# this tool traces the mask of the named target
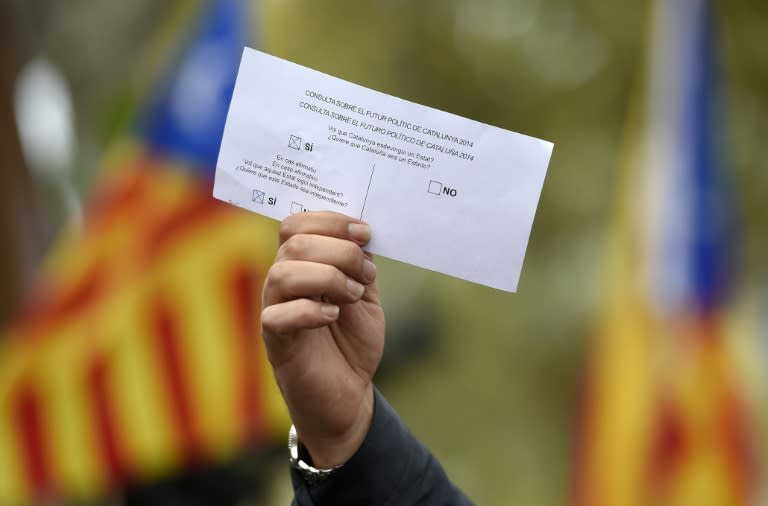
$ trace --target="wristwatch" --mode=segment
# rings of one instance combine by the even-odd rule
[[[342,467],[341,465],[326,469],[322,469],[316,468],[311,465],[311,458],[306,449],[299,440],[295,426],[291,425],[288,436],[289,461],[291,465],[303,478],[309,485],[314,485],[322,482],[326,480]]]

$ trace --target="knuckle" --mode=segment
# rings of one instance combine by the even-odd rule
[[[274,264],[270,269],[267,276],[267,285],[274,286],[281,286],[285,284],[288,279],[290,275],[290,270],[284,262],[279,262]]]
[[[263,309],[261,315],[261,319],[260,319],[262,327],[267,330],[274,330],[276,323],[275,310],[274,306],[270,306]]]
[[[315,315],[314,305],[311,301],[307,300],[302,300],[300,304],[297,312],[299,313],[301,319],[307,321],[313,319]]]
[[[280,255],[282,258],[293,259],[298,259],[303,258],[308,248],[306,236],[300,234],[298,235],[293,235],[282,244],[279,250]]]
[[[348,291],[347,286],[347,275],[338,269],[334,269],[328,273],[328,280],[327,284],[339,295],[346,295]]]
[[[291,215],[285,219],[280,223],[279,230],[279,238],[281,243],[286,241],[295,234],[296,227],[295,226],[295,215]]]
[[[363,275],[363,261],[364,255],[362,249],[357,245],[353,243],[348,243],[347,250],[347,256],[346,260],[349,266],[350,266],[354,269],[355,275]]]
[[[346,290],[346,285],[349,278],[347,274],[342,271],[338,269],[334,269],[332,275],[332,279],[335,284],[342,290]]]

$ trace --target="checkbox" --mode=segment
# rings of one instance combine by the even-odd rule
[[[300,213],[304,211],[304,207],[303,204],[293,201],[291,204],[290,214],[295,214]]]
[[[294,135],[291,135],[289,140],[288,147],[296,150],[300,150],[301,148],[302,138],[298,136]]]
[[[442,183],[432,180],[431,180],[428,187],[428,192],[432,194],[440,195],[441,192],[443,187]]]
[[[259,204],[263,204],[264,203],[265,193],[264,191],[257,190],[253,190],[252,200],[257,203]]]

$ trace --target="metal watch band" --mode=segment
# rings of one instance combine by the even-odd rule
[[[326,480],[340,468],[343,467],[341,465],[326,469],[319,469],[312,466],[307,463],[302,459],[301,454],[306,452],[300,442],[297,433],[295,426],[291,425],[288,436],[289,461],[293,468],[296,469],[306,482],[310,485],[318,484]]]

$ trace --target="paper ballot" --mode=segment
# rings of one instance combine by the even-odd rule
[[[248,48],[244,51],[228,115],[216,170],[214,197],[277,220],[303,211],[330,210],[365,220],[373,230],[367,251],[505,291],[516,291],[528,239],[553,146],[549,142],[494,127],[374,91]]]

